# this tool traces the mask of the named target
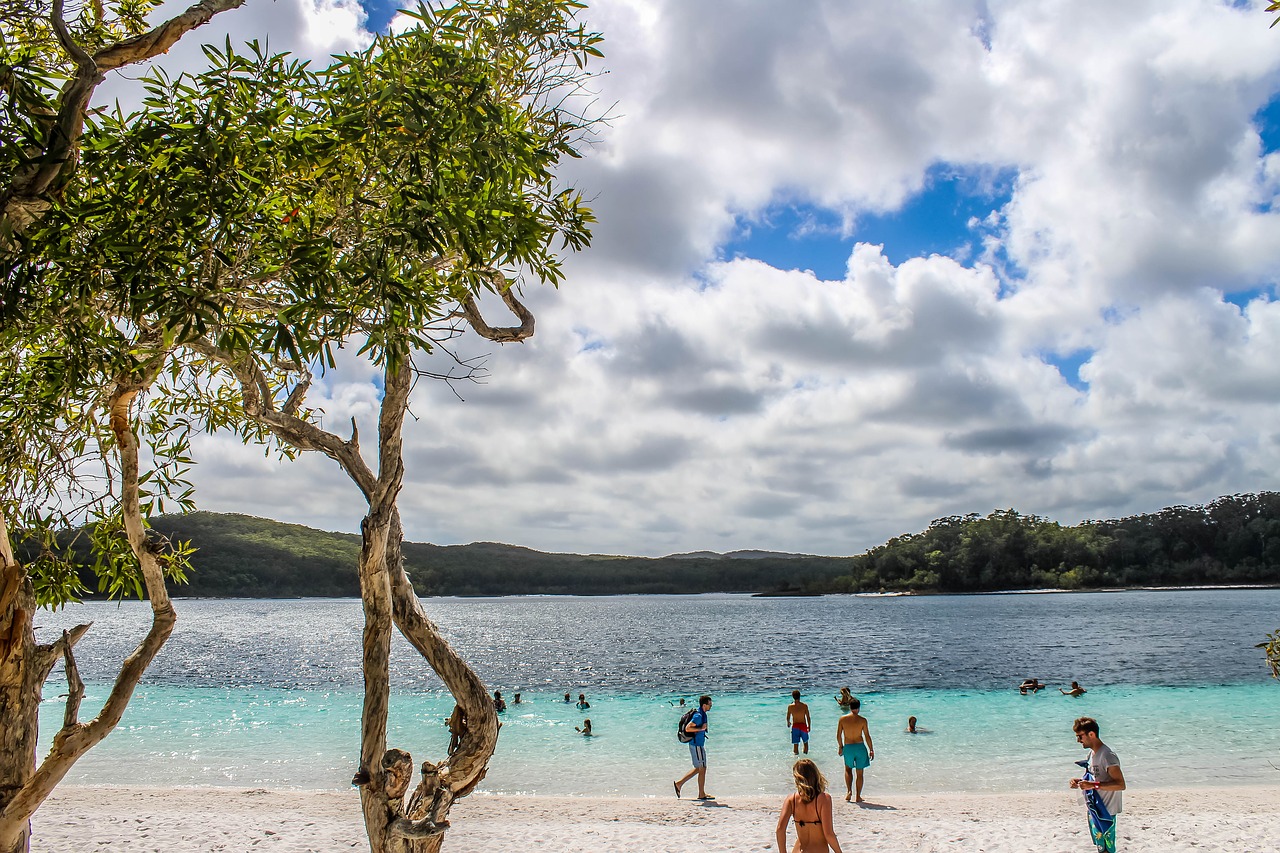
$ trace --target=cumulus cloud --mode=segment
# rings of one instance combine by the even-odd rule
[[[1280,453],[1280,310],[1273,298],[1280,262],[1275,200],[1280,188],[1280,155],[1268,150],[1258,113],[1280,94],[1280,42],[1260,7],[1207,0],[1028,2],[815,2],[783,5],[753,0],[598,0],[587,14],[607,35],[607,71],[596,84],[614,119],[563,176],[593,198],[599,220],[592,249],[569,262],[559,289],[527,288],[539,333],[521,346],[458,341],[460,355],[487,357],[484,384],[421,383],[415,392],[402,505],[408,537],[445,543],[495,539],[558,551],[654,554],[747,548],[848,555],[946,515],[1012,506],[1070,523],[1275,486]],[[197,478],[203,506],[356,530],[360,498],[324,458],[280,465],[222,439],[204,440]],[[925,192],[937,172],[1009,176],[1008,202],[971,228],[978,251],[889,261],[887,248],[858,241],[859,218],[896,211]],[[722,248],[744,221],[764,233],[776,204],[794,205],[843,230],[845,273],[830,280]],[[354,3],[250,2],[227,27],[313,56],[367,43]],[[371,368],[350,356],[312,392],[329,425],[355,420],[371,436],[378,389]],[[1074,352],[1086,353],[1077,376],[1057,363]]]

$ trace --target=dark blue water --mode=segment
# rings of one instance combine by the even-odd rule
[[[996,689],[1032,676],[1054,683],[1078,679],[1091,685],[1180,686],[1261,683],[1269,677],[1256,644],[1280,625],[1280,589],[897,597],[754,598],[740,595],[427,599],[424,606],[486,682],[548,693],[583,684],[620,693],[771,690],[781,683],[821,692],[846,684],[858,692],[910,689]],[[359,686],[360,602],[345,600],[181,600],[177,630],[145,678],[148,684],[183,687],[270,687],[307,690]],[[76,648],[81,670],[88,681],[112,679],[119,661],[145,631],[150,609],[134,601],[124,605],[89,602],[36,620],[48,629],[92,620],[96,625]],[[416,653],[399,640],[393,669],[398,689],[417,692],[442,687]]]

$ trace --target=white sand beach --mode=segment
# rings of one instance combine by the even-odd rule
[[[56,792],[35,817],[32,850],[52,853],[102,851],[184,853],[260,851],[303,853],[366,849],[355,793],[250,790],[223,788],[65,787]],[[771,850],[779,798],[727,798],[712,804],[669,798],[576,798],[473,795],[455,806],[445,850],[457,853],[535,850],[545,853],[636,853]],[[878,853],[1006,851],[1013,853],[1092,853],[1082,806],[1073,792],[997,795],[873,796],[861,807],[836,800],[836,829],[846,851],[874,850]],[[1234,853],[1272,853],[1280,849],[1280,785],[1129,791],[1118,830],[1122,853],[1169,853],[1173,851],[1230,851]]]

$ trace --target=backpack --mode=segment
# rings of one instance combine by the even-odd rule
[[[680,718],[678,726],[677,737],[678,741],[682,743],[688,743],[692,742],[694,738],[694,734],[687,732],[686,728],[693,716],[700,708],[695,708],[688,711]]]

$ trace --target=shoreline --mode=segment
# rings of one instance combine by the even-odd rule
[[[726,595],[759,598],[815,598],[844,596],[876,598],[883,597],[983,596],[1014,595],[1105,593],[1258,590],[1280,589],[1280,583],[1242,584],[1151,585],[1126,587],[1069,588],[1019,588],[988,590],[902,590],[843,592],[781,593],[774,591],[722,590],[688,593],[518,593],[455,595],[422,594],[419,598],[446,600],[496,599],[665,597],[688,598]],[[359,595],[331,596],[192,596],[172,595],[173,601],[330,601],[359,600]],[[109,602],[105,596],[85,595],[82,600],[88,602]]]
[[[210,853],[214,851],[270,850],[285,853],[367,849],[356,791],[293,791],[256,788],[165,788],[61,785],[33,818],[32,850],[78,852],[90,849]],[[549,853],[688,851],[772,850],[780,797],[725,797],[710,804],[669,797],[564,797],[473,794],[454,805],[445,851],[502,851],[532,848]],[[863,806],[843,802],[839,779],[833,789],[835,829],[846,851],[874,848],[880,853],[919,851],[1037,851],[1041,853],[1083,853],[1092,849],[1079,796],[1071,791],[1004,794],[879,795],[870,786]],[[1128,790],[1119,824],[1120,847],[1127,853],[1205,850],[1262,851],[1271,849],[1280,834],[1280,776],[1275,784],[1201,788]]]

